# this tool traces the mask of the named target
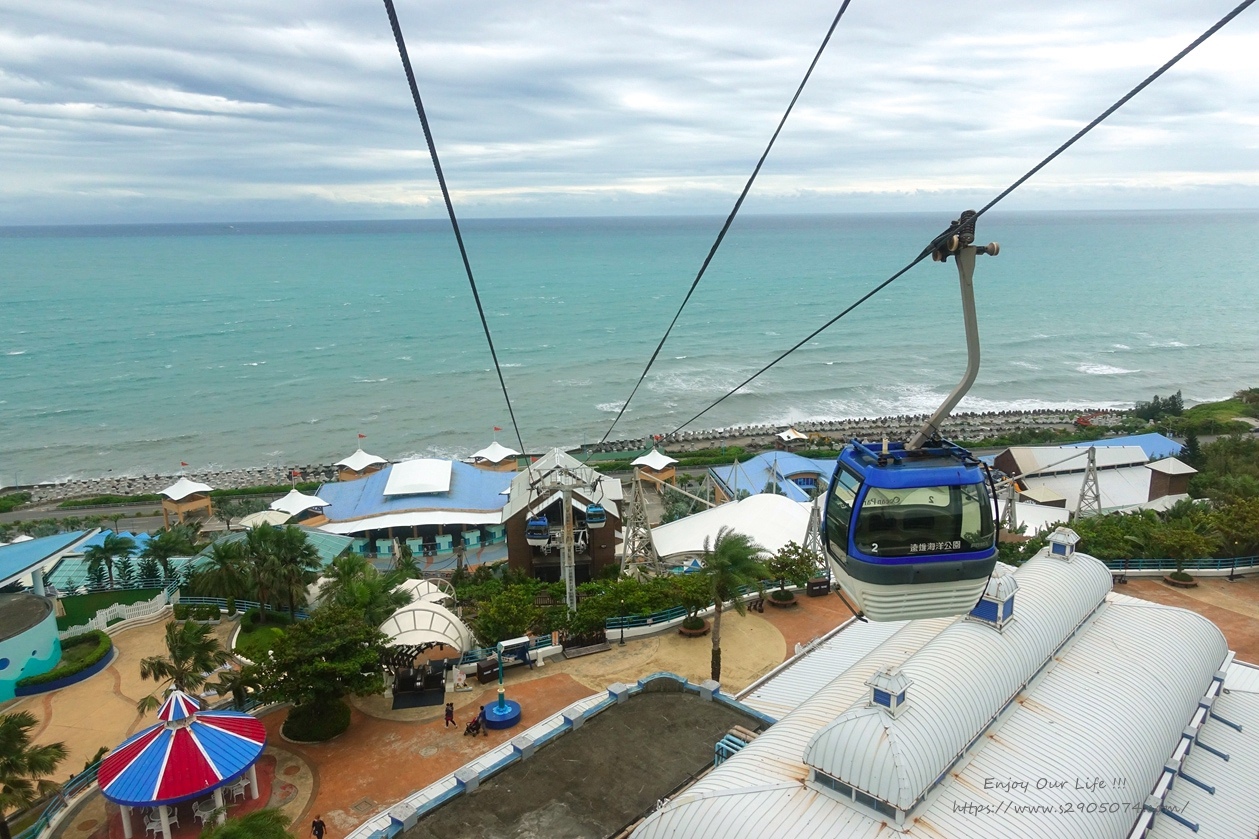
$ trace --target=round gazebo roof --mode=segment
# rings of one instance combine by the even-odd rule
[[[293,488],[287,495],[271,503],[270,508],[273,511],[285,512],[291,516],[296,515],[306,510],[325,507],[329,504],[319,497],[305,494]]]
[[[102,760],[98,774],[100,789],[107,799],[116,803],[134,806],[177,803],[198,797],[235,781],[257,760],[266,744],[266,732],[261,722],[250,715],[234,711],[201,711],[195,698],[176,690],[166,701],[158,713],[166,720],[130,738]]]

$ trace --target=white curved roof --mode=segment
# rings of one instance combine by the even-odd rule
[[[255,512],[242,518],[238,522],[243,528],[251,528],[260,524],[275,525],[279,525],[287,523],[293,514],[272,509]]]
[[[632,461],[630,465],[637,466],[642,466],[657,471],[662,470],[679,461],[666,455],[654,448],[652,451],[645,455],[639,457]]]
[[[519,456],[521,453],[502,445],[495,441],[491,445],[471,455],[471,460],[483,460],[493,463],[498,463],[509,457]]]
[[[1000,634],[985,624],[958,620],[902,665],[902,672],[914,682],[906,707],[895,720],[880,708],[857,707],[844,714],[814,736],[803,754],[805,763],[902,810],[910,810],[971,742],[995,717],[1103,600],[1111,588],[1111,574],[1103,563],[1081,554],[1068,561],[1041,555],[1027,562],[1016,575],[1021,596],[1015,598],[1014,619]]]
[[[370,454],[359,448],[353,454],[346,458],[335,463],[336,466],[343,466],[355,472],[360,472],[373,465],[388,463],[384,458]]]
[[[212,491],[212,487],[203,483],[192,481],[182,476],[176,483],[160,491],[161,494],[166,496],[172,500],[177,501],[196,493],[207,493]]]
[[[705,538],[715,539],[721,527],[729,527],[748,536],[767,551],[777,552],[790,540],[803,545],[809,521],[810,503],[794,501],[781,495],[769,494],[757,494],[738,501],[726,503],[652,529],[652,540],[659,555],[663,558],[678,555],[702,553]]]
[[[430,458],[420,458],[394,464],[389,473],[383,493],[384,496],[410,495],[448,492],[450,488],[453,463],[449,460]]]
[[[849,802],[810,781],[810,767],[800,759],[805,749],[844,709],[864,708],[869,692],[863,681],[881,668],[896,664],[916,682],[908,690],[909,703],[892,724],[907,773],[919,751],[900,724],[922,709],[924,685],[911,664],[951,628],[966,624],[1002,640],[1028,609],[1035,613],[1041,600],[1056,601],[1064,593],[1025,574],[1036,558],[1015,573],[1022,585],[1015,599],[1015,621],[1004,634],[966,620],[932,619],[903,623],[863,657],[847,658],[834,667],[841,654],[870,632],[886,633],[887,624],[849,624],[820,650],[806,654],[778,677],[798,681],[820,667],[833,678],[759,737],[642,822],[632,839],[725,839],[737,824],[739,837],[800,837],[804,839],[973,839],[978,836],[1048,839],[1120,839],[1129,835],[1136,812],[1128,808],[1080,819],[1076,801],[1107,801],[1112,789],[1084,793],[1073,788],[1072,778],[1125,778],[1125,800],[1143,801],[1198,708],[1198,701],[1228,654],[1224,636],[1208,621],[1195,613],[1111,594],[987,731],[969,747],[967,758],[941,779],[941,789],[910,815],[899,832],[888,817]],[[954,647],[951,664],[961,669],[983,664],[984,653]],[[1032,780],[1027,791],[984,790],[985,780]],[[1028,807],[1023,815],[997,807],[983,814],[964,805],[994,805],[1006,800]],[[941,736],[966,719],[937,718],[936,727]],[[1034,788],[1037,778],[1068,779],[1065,787]],[[1232,766],[1210,756],[1220,774],[1233,774]],[[1209,831],[1205,822],[1200,835],[1234,835],[1226,831]],[[1056,561],[1069,570],[1085,563]],[[1165,820],[1169,836],[1181,829]]]
[[[432,642],[444,643],[462,653],[474,648],[475,642],[473,634],[458,616],[436,603],[430,602],[411,603],[397,611],[380,626],[380,630],[390,638],[391,643],[399,645],[416,645]]]
[[[446,599],[455,597],[455,589],[448,581],[441,579],[426,578],[424,579],[408,579],[396,587],[394,591],[405,591],[411,595],[413,603],[426,602],[432,602],[439,603]]]
[[[283,497],[271,503],[270,510],[287,513],[291,516],[309,509],[320,508],[327,506],[327,502],[315,496],[303,494],[294,488]]]
[[[784,431],[777,434],[776,436],[783,441],[804,440],[808,440],[808,435],[802,433],[798,431],[793,427],[790,427]]]

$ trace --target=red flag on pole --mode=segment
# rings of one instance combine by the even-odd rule
[[[187,467],[189,464],[186,462],[182,462],[181,460],[181,467]]]
[[[492,428],[495,432],[499,432],[502,431],[502,428],[496,426]]]
[[[360,433],[357,435],[359,439],[365,439],[366,435]]]
[[[291,471],[291,476],[294,477],[300,476],[300,470],[294,469],[292,470]]]

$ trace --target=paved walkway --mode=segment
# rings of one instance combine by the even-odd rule
[[[1229,648],[1235,651],[1238,659],[1259,664],[1259,576],[1252,575],[1229,582],[1226,578],[1212,577],[1199,577],[1197,587],[1190,589],[1174,588],[1160,579],[1150,578],[1130,578],[1129,583],[1114,586],[1117,592],[1156,602],[1188,609],[1206,617],[1218,626],[1227,639]]]

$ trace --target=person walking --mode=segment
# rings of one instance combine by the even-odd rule
[[[448,727],[452,725],[457,725],[455,721],[453,703],[447,703],[445,706],[445,726]]]
[[[316,839],[323,839],[326,828],[325,824],[321,819],[319,814],[316,814],[312,823],[310,835]]]

